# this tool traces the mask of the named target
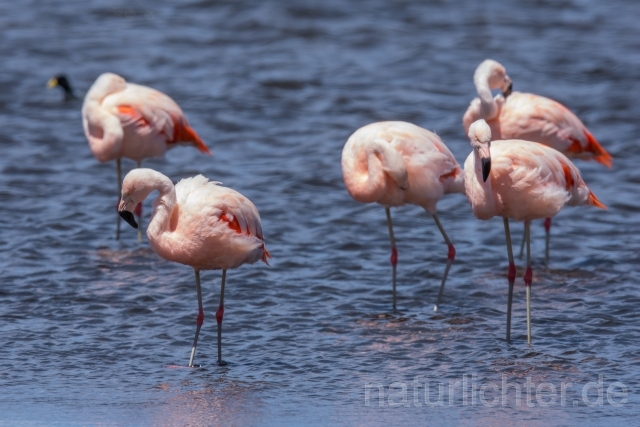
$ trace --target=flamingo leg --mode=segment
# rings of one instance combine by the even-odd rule
[[[526,232],[527,231],[523,232],[523,236],[521,241],[519,254],[517,258],[522,259],[524,253],[524,249],[526,237]]]
[[[195,270],[196,282],[197,293],[199,310],[198,315],[196,320],[197,324],[197,327],[195,335],[189,362],[189,367],[193,367],[193,362],[195,354],[200,330],[204,320],[204,314],[202,302],[202,296],[200,282],[200,274],[199,270]]]
[[[142,204],[140,203],[136,206],[135,210],[137,215],[138,221],[139,226],[137,232],[138,242],[142,244]],[[141,161],[137,161],[137,168],[141,168]]]
[[[526,271],[524,277],[526,293],[526,301],[527,323],[527,340],[529,345],[531,345],[531,295],[532,273],[531,263],[530,248],[530,222],[528,219],[525,223],[525,229],[527,252],[527,266]]]
[[[546,218],[544,222],[545,231],[546,231],[545,252],[545,263],[547,267],[549,264],[549,257],[550,235],[550,230],[552,222],[552,218]]]
[[[398,256],[395,239],[393,231],[390,209],[387,207],[385,208],[386,214],[388,227],[389,231],[391,247],[391,255],[390,259],[392,266],[393,271],[392,275],[393,289],[392,287],[393,301],[393,309],[396,310],[396,280],[397,264]]]
[[[545,218],[544,225],[546,234],[545,241],[545,263],[548,267],[549,262],[550,242],[550,230],[552,222],[552,218]],[[524,249],[526,237],[526,230],[525,234],[522,239],[520,247],[519,258],[522,259],[524,253]]]
[[[117,212],[120,199],[122,190],[121,166],[121,161],[118,157],[118,159],[116,159],[117,173],[118,196],[118,202],[116,205],[116,212]],[[116,240],[119,240],[120,236],[120,230],[121,218],[119,214],[118,213],[117,217]]]
[[[437,312],[442,296],[446,280],[451,266],[455,258],[456,251],[452,243],[448,237],[438,218],[436,214],[432,214],[432,215],[444,239],[448,246],[448,251],[447,262],[442,280],[439,291],[436,303],[433,310]]]
[[[220,297],[220,304],[218,309],[216,313],[217,329],[218,356],[218,365],[222,365],[226,364],[222,361],[221,351],[222,343],[222,325],[224,310],[224,292],[226,276],[226,270],[222,269],[222,274],[221,288]]]
[[[509,261],[508,274],[507,276],[509,285],[508,298],[507,316],[506,339],[507,343],[510,342],[511,320],[512,305],[513,295],[513,291],[516,274],[516,270],[513,255],[512,244],[510,234],[508,218],[503,217],[507,249]]]

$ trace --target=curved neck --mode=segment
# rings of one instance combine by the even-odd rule
[[[85,134],[89,142],[90,147],[94,155],[99,161],[104,162],[121,157],[122,143],[124,134],[121,123],[117,117],[105,111],[97,101],[85,100],[82,111]]]
[[[474,148],[474,177],[473,181],[474,183],[472,193],[468,195],[473,199],[472,204],[475,216],[480,219],[488,219],[499,213],[497,209],[491,182],[492,180],[490,173],[486,181],[483,181],[482,165],[481,158],[477,150]]]
[[[382,198],[386,193],[388,184],[387,175],[393,179],[400,186],[406,187],[407,183],[407,171],[401,154],[396,150],[386,141],[379,139],[367,140],[363,148],[364,154],[364,160],[366,164],[366,171],[361,169],[359,174],[351,175],[344,175],[348,190],[354,199],[365,203],[376,202]],[[357,159],[352,159],[355,163],[357,169]]]
[[[489,76],[484,73],[477,73],[474,77],[474,82],[481,104],[480,113],[481,111],[481,117],[486,120],[490,120],[496,117],[499,112],[499,108],[498,104],[492,95],[489,83]],[[497,95],[496,98],[501,97],[501,95]]]
[[[95,101],[101,104],[104,98],[113,93],[124,91],[127,85],[125,80],[121,77],[112,73],[104,73],[98,77],[85,96],[85,102]]]
[[[158,176],[154,176],[154,180],[150,183],[152,187],[150,191],[156,190],[160,193],[154,202],[152,216],[148,228],[147,234],[160,238],[165,232],[170,231],[171,217],[175,207],[177,206],[177,201],[174,184],[165,176],[156,172]]]

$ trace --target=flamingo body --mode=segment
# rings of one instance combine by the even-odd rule
[[[237,192],[209,181],[202,174],[198,176],[181,180],[175,187],[177,203],[165,228],[150,228],[147,233],[151,247],[163,258],[190,266],[197,270],[232,269],[246,263],[252,264],[264,258],[266,263],[266,253],[259,213],[251,201]],[[161,207],[161,200],[154,202],[154,213]]]
[[[421,206],[430,213],[435,213],[438,200],[448,193],[464,193],[464,186],[462,170],[449,150],[436,134],[409,123],[396,121],[372,123],[357,130],[348,140],[344,147],[342,155],[342,164],[343,176],[348,192],[355,200],[366,203],[375,202],[387,207],[413,204]]]
[[[190,266],[196,270],[232,269],[246,263],[252,264],[261,259],[266,262],[269,255],[265,247],[259,213],[251,201],[234,190],[221,186],[216,182],[211,182],[202,175],[181,180],[175,187],[167,177],[152,169],[133,169],[124,179],[120,211],[126,210],[144,199],[152,191],[156,189],[160,191],[159,197],[155,200],[152,216],[148,227],[147,234],[151,248],[164,259]]]
[[[554,217],[565,205],[574,206],[590,205],[595,198],[581,177],[580,172],[566,156],[550,147],[533,142],[520,140],[507,140],[505,141],[491,141],[491,172],[488,180],[483,183],[481,162],[476,158],[477,153],[473,152],[468,156],[464,164],[466,193],[475,215],[478,219],[484,220],[497,216],[501,216],[520,221]]]
[[[553,148],[570,157],[596,161],[608,167],[612,166],[612,157],[598,142],[576,115],[560,103],[545,97],[529,93],[511,92],[511,81],[502,65],[492,60],[485,60],[477,69],[474,75],[474,80],[479,96],[472,101],[463,118],[463,127],[467,134],[472,123],[483,118],[491,128],[492,138],[496,140],[507,140],[516,139],[537,142]],[[504,93],[491,97],[491,89],[501,88]]]
[[[208,148],[189,125],[180,107],[169,97],[161,92],[151,88],[126,82],[122,77],[111,73],[105,73],[100,76],[92,86],[85,97],[82,111],[84,131],[93,154],[101,162],[123,158],[128,158],[138,162],[145,158],[163,156],[167,150],[180,143],[192,145],[203,153],[211,154]]]

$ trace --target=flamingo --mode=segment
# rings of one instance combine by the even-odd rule
[[[532,277],[530,250],[530,221],[536,219],[553,217],[565,206],[592,206],[607,209],[589,189],[581,177],[578,168],[562,153],[544,145],[524,140],[504,140],[492,141],[490,125],[481,118],[470,126],[468,136],[473,149],[465,161],[464,168],[466,193],[474,214],[479,220],[487,220],[495,216],[503,217],[509,263],[508,274],[509,290],[508,299],[506,340],[510,343],[511,312],[513,289],[516,273],[512,250],[508,218],[525,222],[525,236],[527,251],[527,266],[524,278],[526,291],[527,327],[528,344],[531,344],[531,310],[530,306]]]
[[[408,203],[420,206],[432,216],[448,247],[447,262],[434,309],[438,310],[445,283],[456,253],[454,246],[445,231],[437,215],[436,203],[447,193],[464,193],[464,186],[462,170],[449,150],[436,134],[412,124],[399,121],[388,121],[369,124],[357,130],[347,141],[342,152],[342,168],[344,181],[348,192],[356,201],[367,203],[376,202],[384,206],[386,214],[391,246],[391,257],[393,284],[393,308],[396,309],[396,272],[398,256],[389,207],[401,206]]]
[[[506,73],[505,67],[493,60],[487,59],[478,66],[474,74],[474,82],[479,97],[472,101],[463,118],[464,132],[468,133],[470,125],[478,119],[484,119],[490,127],[494,140],[505,140],[516,139],[537,142],[551,147],[571,158],[580,158],[586,160],[593,160],[610,168],[612,164],[612,157],[598,142],[576,115],[563,105],[548,98],[528,93],[512,92],[512,80]],[[544,223],[546,235],[545,252],[545,260],[548,265],[551,219],[547,218]],[[502,93],[492,97],[491,89],[500,89]],[[524,243],[523,238],[520,253],[521,257]]]
[[[222,276],[219,307],[216,313],[218,346],[218,364],[222,366],[221,339],[221,329],[224,311],[224,291],[227,270],[236,268],[246,263],[252,264],[260,260],[267,264],[271,257],[265,246],[259,213],[251,201],[236,191],[219,185],[200,175],[182,180],[174,186],[168,177],[152,169],[138,168],[129,172],[123,181],[122,196],[118,209],[120,216],[134,228],[139,228],[131,211],[155,189],[160,192],[154,203],[154,209],[146,232],[151,247],[161,258],[193,267],[195,274],[198,305],[197,327],[188,366],[192,368],[199,334],[204,318],[200,280],[200,271],[222,269]]]
[[[86,95],[82,106],[83,127],[92,152],[98,161],[105,162],[116,159],[118,191],[121,192],[121,158],[128,158],[137,162],[139,169],[143,158],[163,156],[167,150],[179,144],[192,145],[201,152],[210,155],[210,151],[194,130],[190,127],[184,114],[178,105],[168,96],[161,92],[151,88],[126,82],[124,78],[112,73],[104,73],[98,77]],[[118,217],[116,239],[120,238],[120,217]],[[142,242],[142,235],[139,229],[138,240]],[[141,206],[137,212],[140,222]]]

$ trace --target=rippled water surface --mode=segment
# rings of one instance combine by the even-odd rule
[[[624,425],[637,422],[640,380],[640,292],[637,281],[640,244],[639,136],[640,3],[633,1],[410,2],[368,1],[277,2],[147,1],[28,1],[0,3],[0,218],[0,425],[240,425],[515,425]],[[543,267],[544,231],[541,222],[533,223],[533,346],[527,347],[521,259],[516,282],[512,344],[505,343],[506,255],[501,220],[476,221],[463,195],[448,196],[439,203],[440,217],[458,251],[439,314],[432,312],[447,250],[432,220],[418,207],[403,207],[393,211],[400,255],[397,311],[392,311],[388,236],[383,208],[351,201],[341,180],[340,157],[343,144],[357,127],[379,120],[408,120],[438,133],[461,163],[470,151],[460,120],[474,93],[472,74],[478,63],[489,56],[505,64],[517,90],[553,97],[573,109],[614,157],[613,169],[577,161],[586,181],[610,210],[569,208],[554,221],[550,268]],[[81,128],[81,100],[64,102],[59,91],[46,91],[45,83],[55,73],[66,72],[81,98],[97,76],[109,70],[172,95],[214,153],[213,158],[179,147],[165,158],[143,162],[176,180],[201,173],[247,195],[260,210],[273,266],[246,265],[228,273],[223,354],[228,366],[216,366],[215,310],[218,304],[220,272],[202,272],[206,319],[194,369],[167,367],[187,364],[198,309],[192,269],[162,260],[127,227],[121,241],[114,241],[116,188],[114,163],[99,164],[90,153]],[[448,387],[466,376],[478,386],[505,380],[525,388],[525,380],[557,386],[558,400],[550,406],[515,404],[516,386],[507,390],[504,405],[473,404],[457,388],[449,401]],[[445,384],[444,406],[428,407],[413,388],[413,381]],[[583,387],[601,376],[605,393],[603,406],[589,407],[582,399]],[[628,389],[627,403],[616,408],[607,401],[606,388],[618,380]],[[366,405],[366,383],[382,384],[386,398],[380,402],[375,386]],[[559,400],[561,383],[574,383],[563,406]],[[401,382],[408,386],[406,406],[402,404]],[[522,226],[514,223],[514,240],[518,243]],[[145,202],[146,222],[151,210],[151,198]],[[586,396],[596,403],[595,387]]]

